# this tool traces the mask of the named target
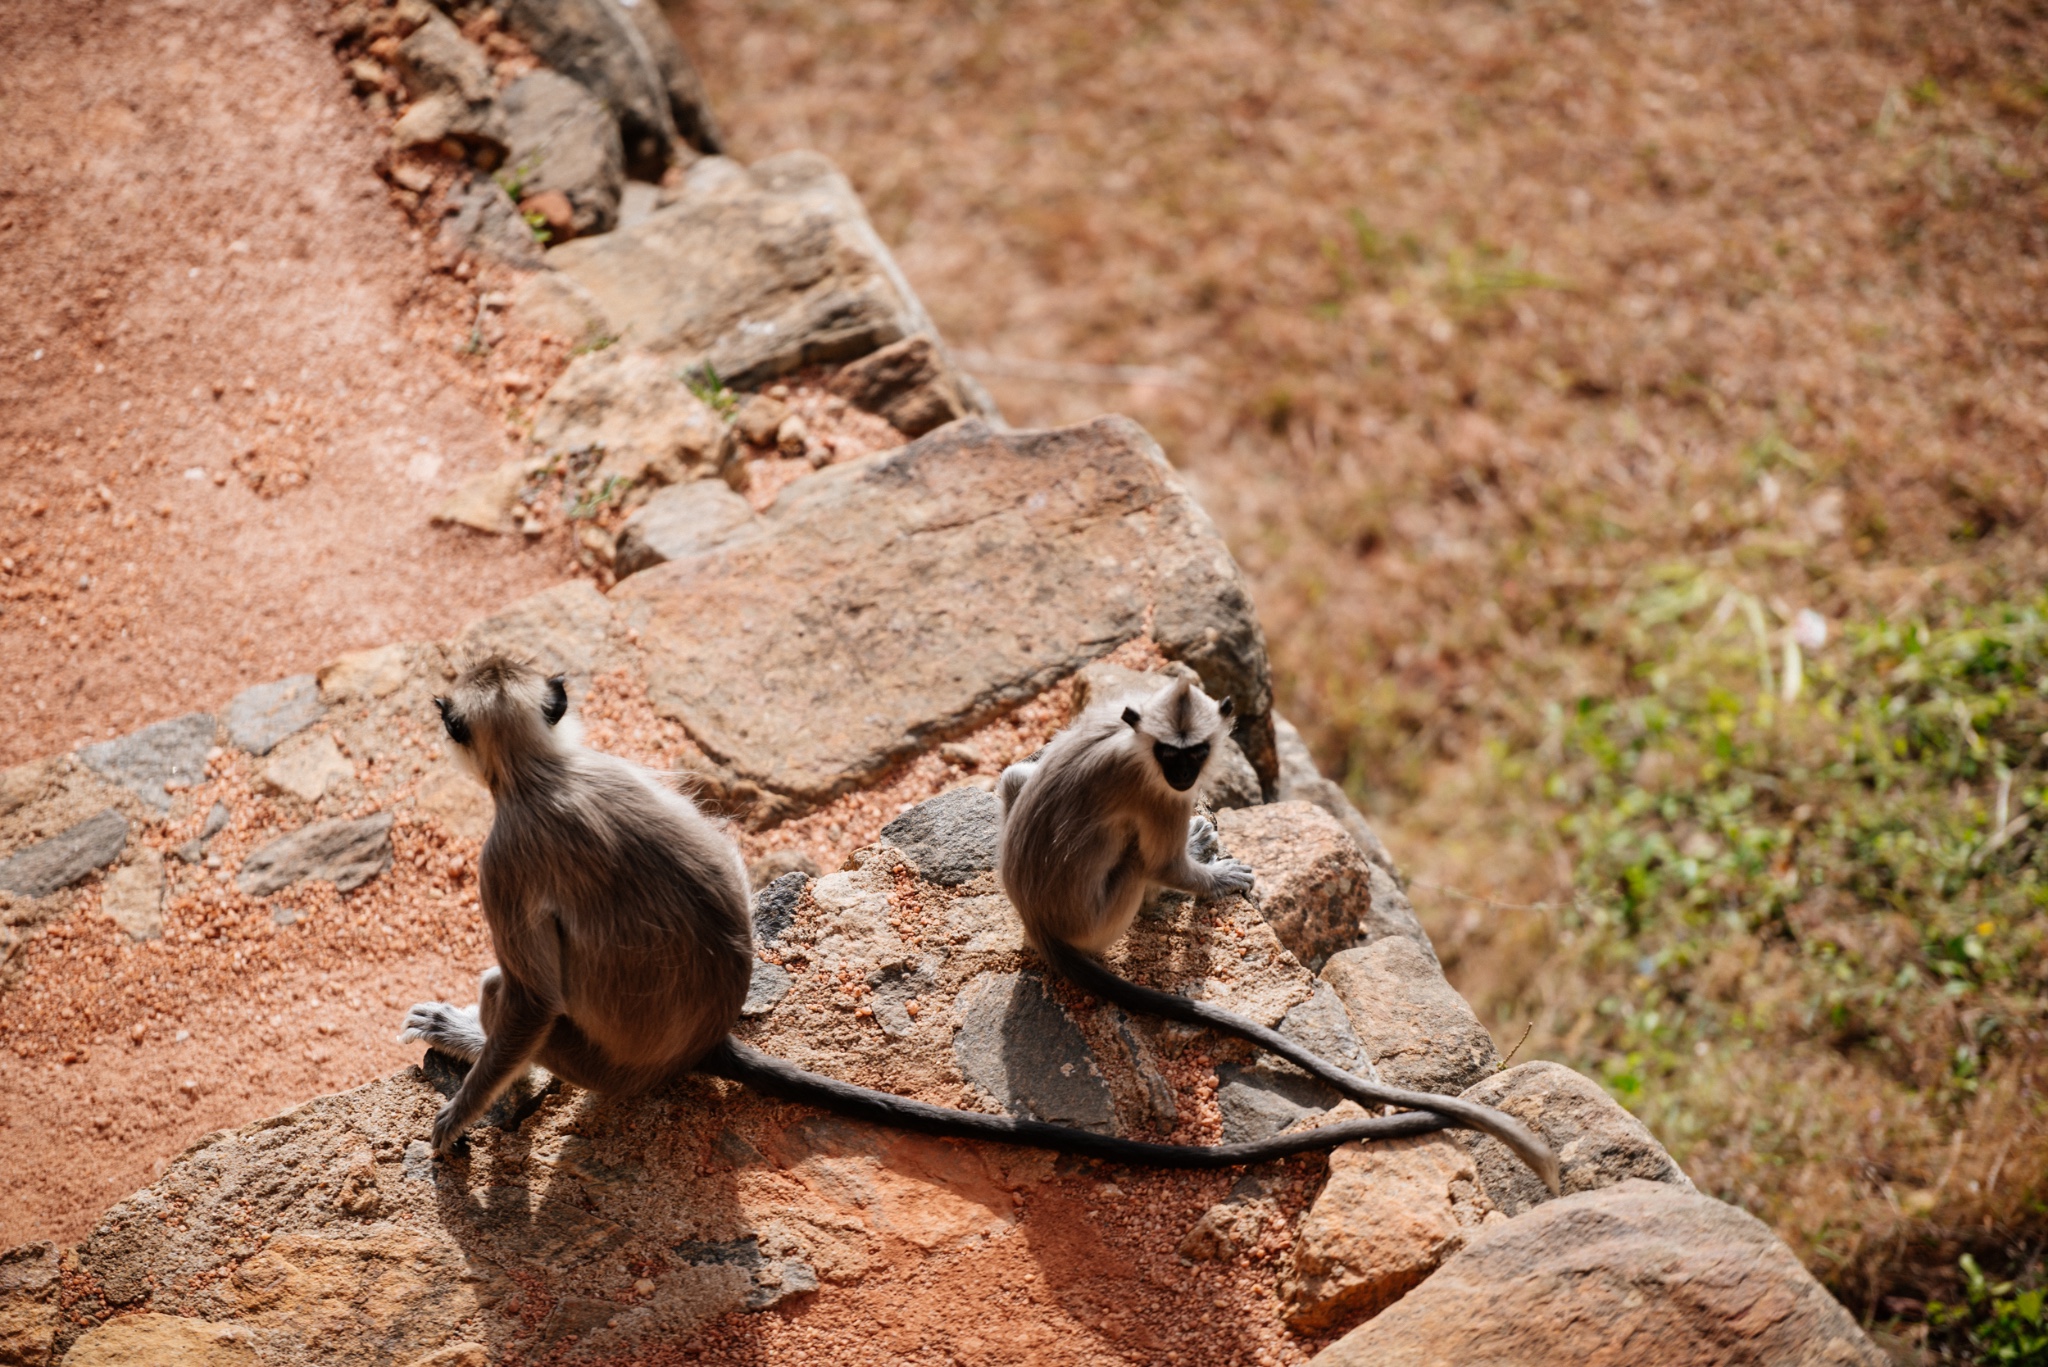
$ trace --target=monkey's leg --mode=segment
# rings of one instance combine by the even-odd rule
[[[443,1155],[535,1057],[545,1041],[557,1016],[549,1005],[495,967],[485,973],[480,981],[479,1015],[486,1037],[474,1064],[457,1091],[438,1113],[431,1134],[435,1154]]]
[[[629,1094],[641,1090],[649,1080],[646,1071],[626,1069],[617,1064],[567,1017],[557,1017],[535,1059],[543,1068],[578,1087],[605,1095]]]
[[[1037,770],[1036,762],[1027,760],[1014,763],[1006,767],[999,779],[996,791],[1001,811],[1006,813],[1018,794]]]

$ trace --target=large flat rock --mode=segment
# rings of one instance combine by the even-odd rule
[[[1192,665],[1211,693],[1235,698],[1243,749],[1268,784],[1275,774],[1265,645],[1239,571],[1212,525],[1141,428],[1120,417],[1053,431],[999,435],[974,420],[956,424],[899,450],[832,467],[791,487],[765,515],[732,531],[709,551],[672,560],[623,581],[612,596],[639,635],[651,698],[770,812],[799,809],[849,789],[912,753],[1030,696],[1148,630],[1163,653]]]

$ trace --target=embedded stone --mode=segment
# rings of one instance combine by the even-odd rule
[[[1108,1133],[1116,1127],[1112,1096],[1078,1027],[1049,995],[1042,979],[1030,973],[986,973],[969,983],[960,993],[958,1009],[961,1023],[953,1041],[956,1060],[965,1079],[1012,1114]]]
[[[118,859],[126,844],[129,827],[126,818],[111,807],[44,841],[20,849],[0,865],[0,891],[27,897],[43,897],[69,886]]]
[[[880,837],[899,848],[924,879],[945,886],[956,886],[995,868],[1001,811],[994,793],[972,786],[949,790],[910,809],[883,827]]]
[[[325,715],[316,676],[304,673],[245,690],[230,702],[223,716],[232,743],[255,756],[267,755],[278,743],[302,730]]]
[[[311,880],[331,881],[339,891],[349,891],[388,870],[394,861],[390,835],[393,818],[388,812],[354,820],[329,820],[312,823],[255,850],[244,861],[235,884],[247,896],[266,896],[297,882]]]
[[[215,719],[209,714],[193,713],[148,726],[118,739],[81,747],[78,758],[95,773],[132,791],[144,804],[161,813],[169,812],[171,801],[168,784],[190,786],[204,779],[206,753],[213,745],[216,727]]]
[[[1365,1051],[1389,1085],[1408,1089],[1449,1094],[1460,1092],[1498,1067],[1500,1057],[1491,1036],[1466,1002],[1445,980],[1434,958],[1406,937],[1393,936],[1333,955],[1321,975],[1340,997]]]
[[[1632,1178],[1664,1183],[1690,1191],[1693,1183],[1641,1122],[1618,1104],[1596,1081],[1557,1063],[1537,1060],[1494,1073],[1464,1091],[1463,1096],[1521,1119],[1547,1140],[1558,1159],[1563,1193],[1599,1189]],[[1553,1198],[1541,1180],[1494,1138],[1463,1130],[1448,1133],[1472,1154],[1482,1183],[1496,1206],[1511,1217]]]

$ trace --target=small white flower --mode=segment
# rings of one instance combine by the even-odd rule
[[[1818,612],[1808,607],[1797,612],[1792,628],[1792,637],[1796,644],[1806,651],[1817,651],[1826,645],[1829,633],[1827,620]]]

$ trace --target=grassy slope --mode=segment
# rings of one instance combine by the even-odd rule
[[[1090,5],[683,0],[674,10],[741,156],[815,145],[847,169],[949,338],[996,356],[1172,367],[1185,382],[1122,386],[987,375],[1014,421],[1047,424],[1120,408],[1149,425],[1194,477],[1255,583],[1287,709],[1383,823],[1459,982],[1510,1040],[1599,1073],[1660,1128],[1701,1183],[1770,1219],[1857,1309],[1882,1316],[1936,1291],[1963,1246],[2006,1261],[2040,1242],[2047,1149],[2033,1083],[2043,1059],[2028,828],[1985,853],[2003,782],[2007,825],[2039,798],[2031,627],[1999,624],[2037,594],[2048,405],[2048,12],[2033,3],[1427,3]],[[1787,624],[1810,606],[1834,626],[1794,703],[1782,696]],[[1958,629],[1977,607],[2018,665],[1976,670]],[[1995,704],[1974,751],[1913,730]],[[1881,625],[1926,623],[1934,665],[1905,668],[1923,638]]]

